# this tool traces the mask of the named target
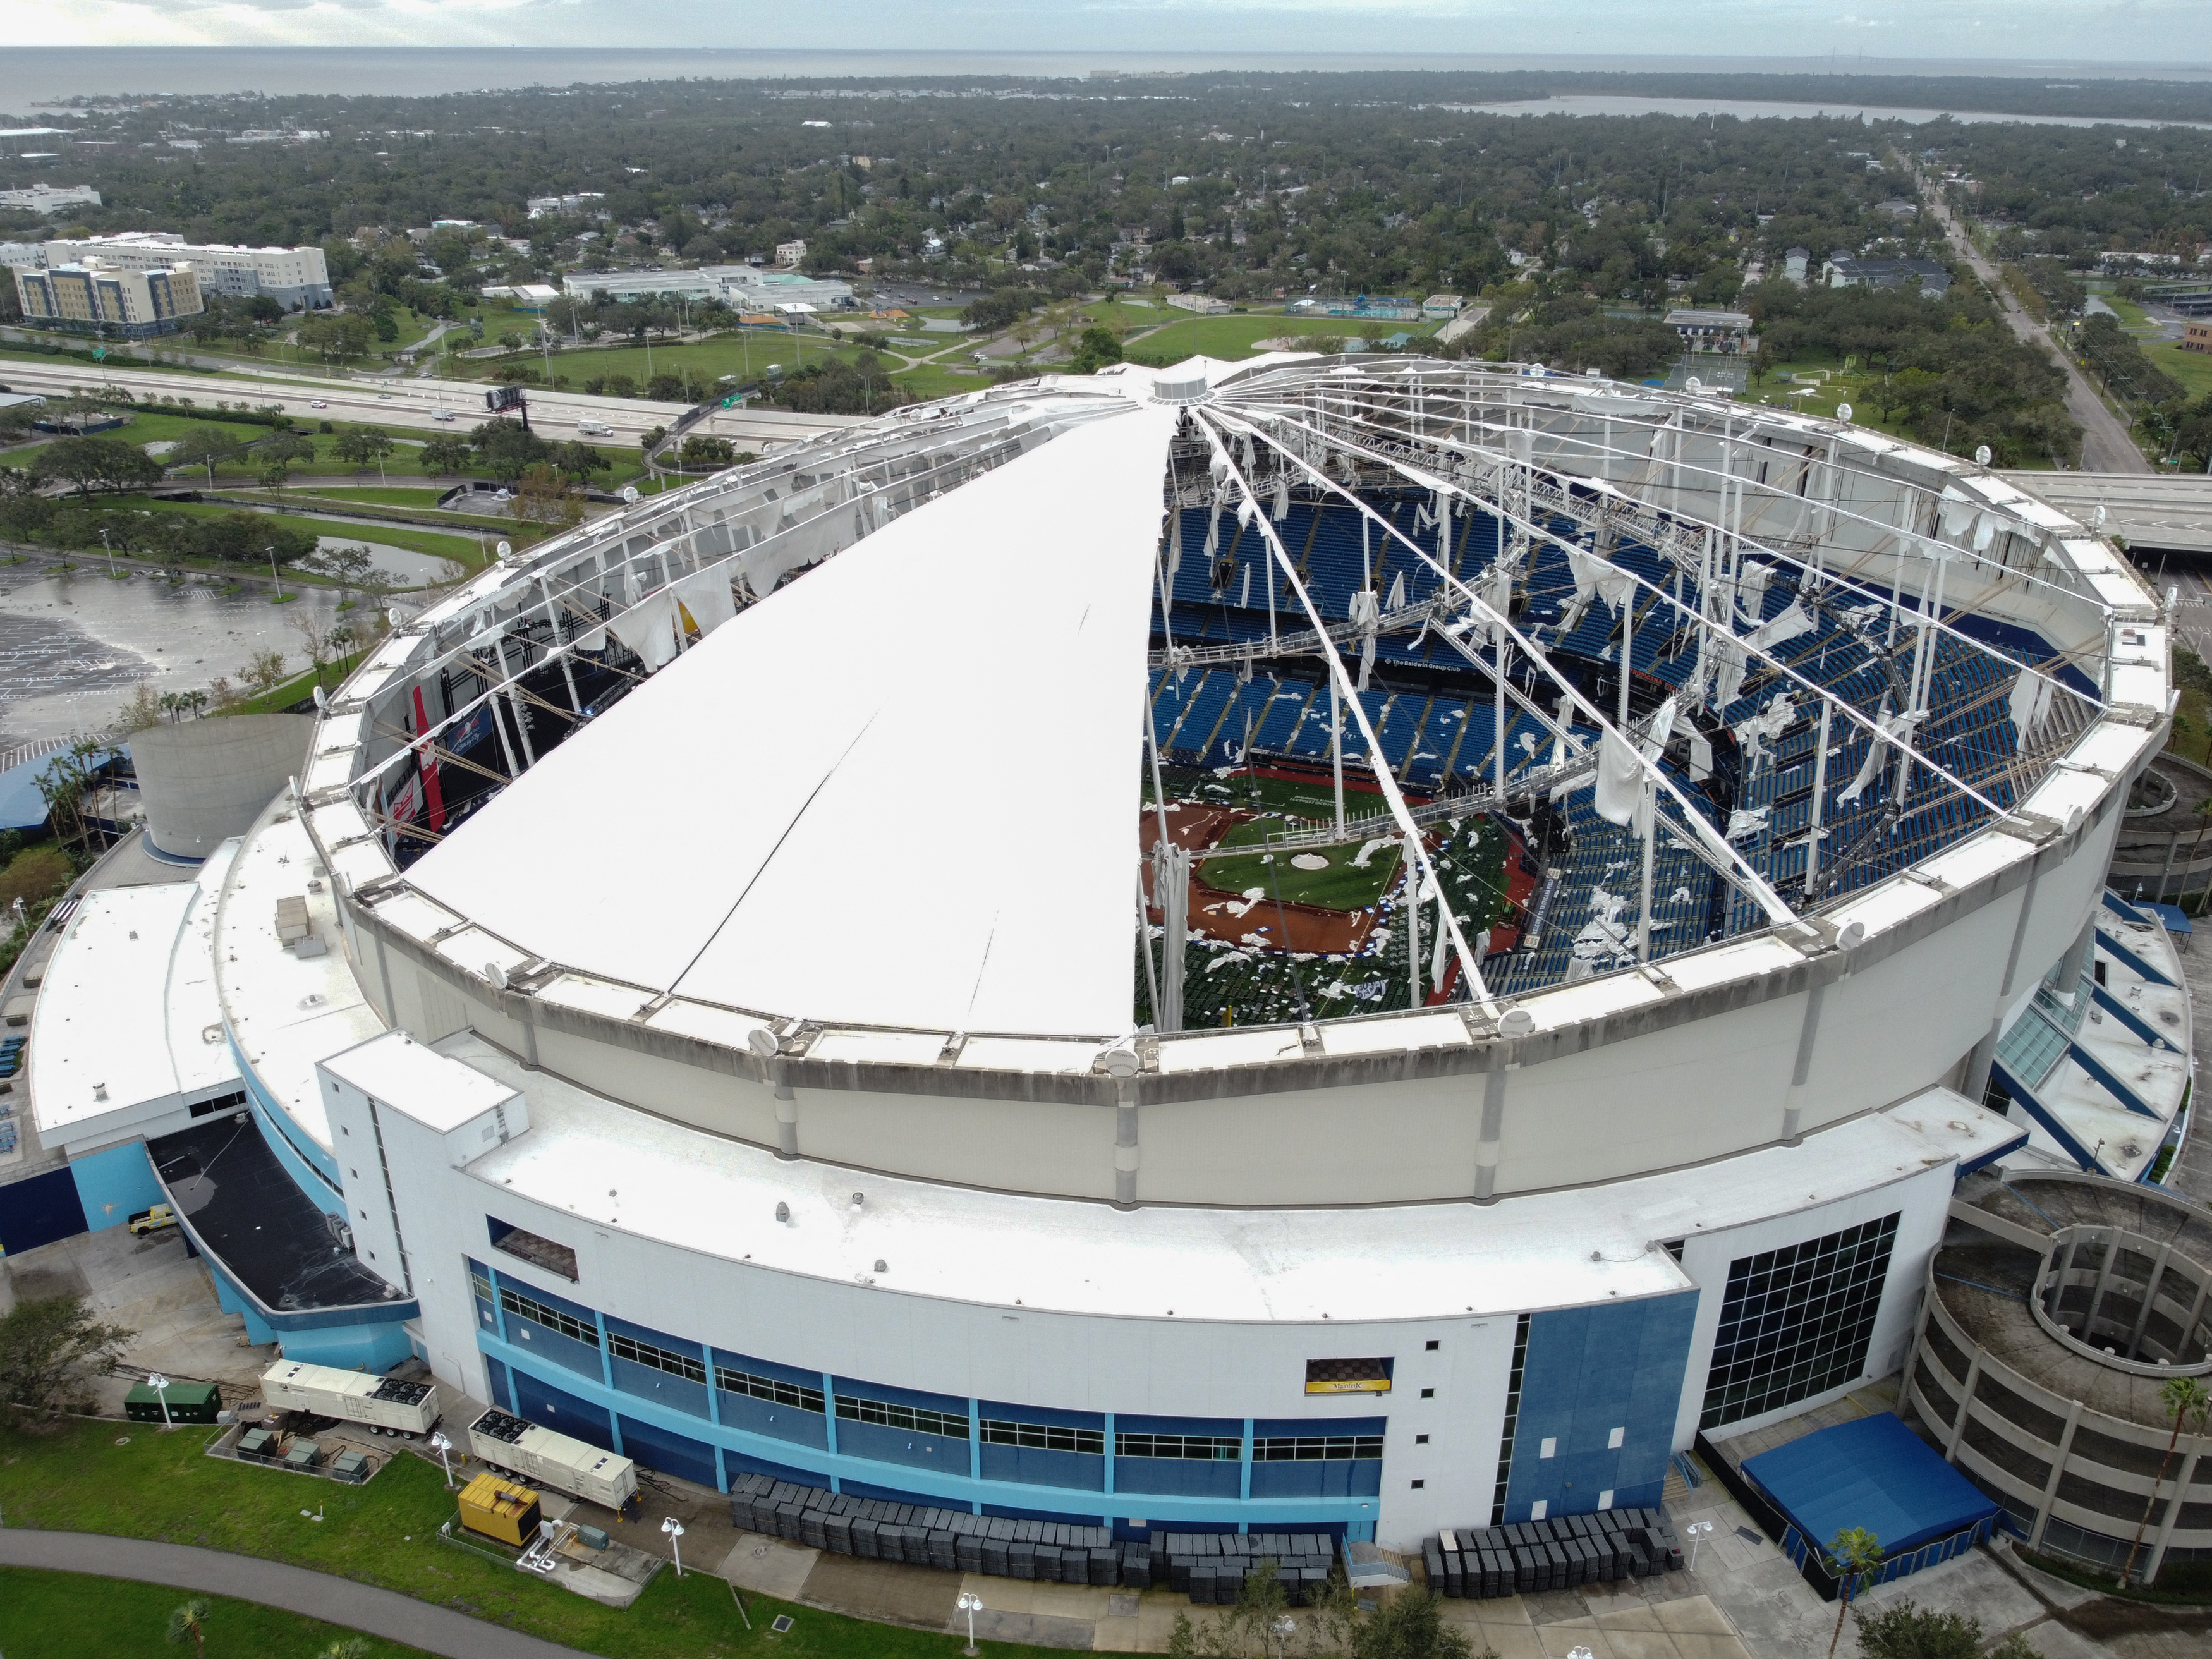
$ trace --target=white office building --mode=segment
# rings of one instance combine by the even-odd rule
[[[113,270],[152,270],[189,260],[199,276],[203,292],[239,299],[266,295],[292,311],[330,307],[333,298],[325,254],[317,247],[252,247],[217,244],[192,244],[170,232],[132,232],[85,239],[53,239],[45,243],[45,263],[53,266],[95,257]]]
[[[55,188],[37,183],[27,188],[0,190],[0,209],[50,215],[68,207],[84,205],[99,206],[103,201],[98,190],[84,185]]]

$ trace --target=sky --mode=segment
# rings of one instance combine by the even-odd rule
[[[1898,60],[1990,58],[2028,60],[2057,71],[2070,62],[2192,63],[2212,62],[2212,0],[946,0],[921,7],[907,0],[846,0],[828,25],[817,8],[732,3],[726,0],[0,0],[0,39],[17,46],[714,47],[1099,51],[1430,51],[1449,53],[1762,55]]]

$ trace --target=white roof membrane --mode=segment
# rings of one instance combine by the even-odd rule
[[[540,762],[409,872],[422,890],[533,953],[657,991],[826,1020],[977,1030],[1119,1032],[1130,1020],[1141,736],[1152,589],[1173,411],[1135,404],[1077,428],[896,520],[720,627]]]

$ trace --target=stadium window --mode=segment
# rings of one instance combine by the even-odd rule
[[[1426,1433],[1415,1435],[1415,1444],[1426,1444],[1430,1443],[1431,1437]]]
[[[836,1397],[836,1415],[840,1419],[857,1421],[938,1437],[966,1440],[969,1432],[969,1419],[935,1411],[842,1395]]]
[[[611,1331],[607,1341],[613,1356],[684,1378],[689,1381],[703,1383],[707,1377],[702,1358],[672,1351]]]
[[[720,1365],[716,1369],[716,1383],[723,1390],[772,1403],[819,1414],[825,1411],[825,1396],[821,1389],[750,1374]]]
[[[1103,1431],[984,1419],[981,1424],[981,1437],[983,1444],[1011,1445],[1031,1449],[1072,1452],[1103,1456],[1104,1437]]]
[[[600,1338],[595,1327],[585,1324],[570,1315],[542,1304],[503,1285],[500,1289],[500,1304],[507,1311],[578,1341],[597,1347]]]
[[[473,1292],[477,1297],[489,1304],[495,1300],[494,1290],[487,1272],[471,1261],[467,1265]]]
[[[491,1247],[575,1283],[579,1279],[578,1258],[574,1249],[493,1218],[486,1217]]]
[[[1737,1259],[1729,1267],[1700,1419],[1704,1430],[1761,1414],[1857,1380],[1862,1376],[1901,1213],[1895,1213],[1790,1247]]]
[[[1241,1462],[1243,1455],[1243,1441],[1237,1437],[1133,1432],[1115,1434],[1115,1454],[1117,1457],[1176,1459],[1187,1461]]]
[[[1430,1340],[1425,1342],[1425,1351],[1431,1352],[1438,1351],[1440,1347],[1440,1341],[1436,1340]]]
[[[188,1116],[195,1119],[233,1109],[242,1109],[247,1106],[247,1096],[242,1089],[220,1097],[191,1104],[188,1108]]]
[[[1254,1462],[1337,1461],[1360,1459],[1379,1459],[1382,1455],[1383,1438],[1381,1435],[1364,1436],[1290,1437],[1255,1438],[1253,1451]],[[1418,1438],[1425,1443],[1426,1435]]]
[[[1421,1389],[1419,1397],[1423,1399],[1432,1399],[1435,1395],[1435,1389],[1431,1387]]]
[[[1420,1490],[1425,1489],[1425,1483],[1424,1479],[1413,1479],[1410,1483],[1411,1489]]]

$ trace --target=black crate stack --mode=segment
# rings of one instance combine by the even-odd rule
[[[1423,1553],[1430,1588],[1455,1599],[1484,1599],[1644,1577],[1683,1568],[1683,1554],[1671,1523],[1658,1508],[1637,1508],[1553,1518],[1495,1528],[1446,1528],[1425,1542]]]
[[[1335,1547],[1332,1536],[1322,1534],[1168,1534],[1160,1538],[1156,1549],[1165,1556],[1167,1585],[1188,1595],[1194,1605],[1235,1605],[1248,1576],[1270,1561],[1291,1606],[1318,1600],[1329,1582]]]
[[[738,1528],[860,1559],[896,1561],[937,1569],[1076,1584],[1150,1588],[1152,1579],[1153,1546],[1147,1542],[1115,1542],[1110,1528],[972,1515],[967,1511],[870,1499],[750,1474],[732,1479],[729,1494],[732,1522]]]

